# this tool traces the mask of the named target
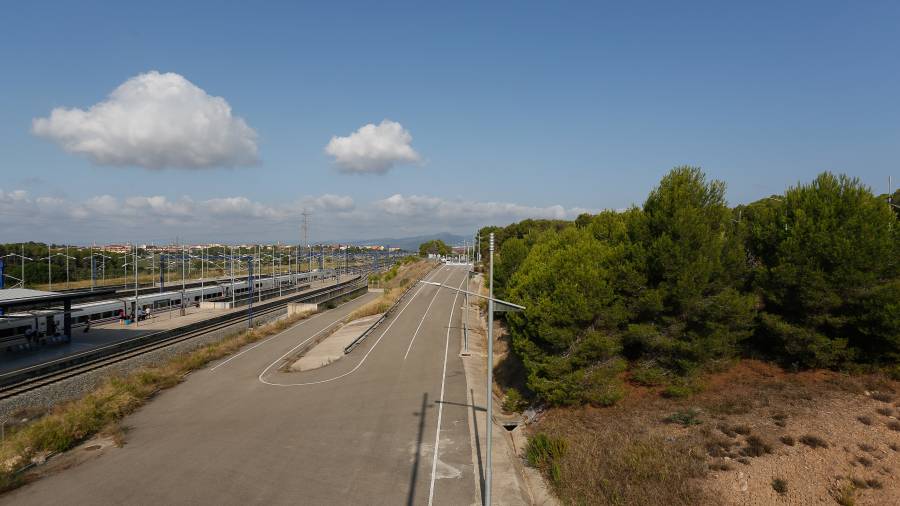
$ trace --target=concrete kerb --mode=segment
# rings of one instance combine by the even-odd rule
[[[316,338],[314,342],[309,344],[299,353],[287,359],[281,370],[285,372],[301,372],[321,368],[340,360],[344,355],[345,343],[357,339],[360,333],[360,329],[370,327],[370,322],[375,319],[379,319],[381,315],[372,315],[350,321],[346,318],[337,322]]]

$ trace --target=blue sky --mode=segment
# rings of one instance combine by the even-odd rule
[[[325,240],[472,231],[478,225],[537,216],[570,216],[584,209],[621,208],[641,201],[668,168],[682,164],[701,165],[710,176],[726,181],[731,204],[752,201],[829,170],[849,173],[884,192],[889,174],[900,180],[900,2],[616,2],[458,2],[441,6],[412,2],[250,4],[245,2],[101,2],[17,3],[0,17],[0,208],[7,216],[0,241],[164,241],[178,236],[196,241],[295,240],[302,206],[313,210],[314,235]],[[64,125],[42,136],[31,128],[34,118],[47,118],[56,107],[88,110],[130,79],[153,71],[177,74],[210,97],[221,97],[255,134],[256,163],[230,168],[221,156],[203,167],[146,168],[123,162],[107,163],[65,150],[60,141]],[[339,159],[325,150],[333,136],[348,137],[366,124],[377,126],[387,118],[410,136],[416,160],[406,157],[380,173],[343,171]]]

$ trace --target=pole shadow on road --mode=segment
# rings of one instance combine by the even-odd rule
[[[470,389],[470,397],[473,401],[471,405],[470,403],[473,423],[473,430],[475,438],[478,466],[479,472],[480,490],[483,491],[485,483],[484,470],[482,460],[480,438],[476,413],[478,411],[482,411],[486,412],[486,408],[482,407],[478,407],[474,405],[474,393],[473,389]]]
[[[422,405],[420,411],[412,414],[419,416],[419,422],[414,459],[412,467],[409,490],[408,494],[407,505],[411,506],[415,504],[415,495],[416,485],[421,454],[421,450],[424,433],[425,417],[428,406],[428,394],[423,392]]]

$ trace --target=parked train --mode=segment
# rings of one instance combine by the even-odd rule
[[[8,342],[24,338],[28,334],[39,336],[53,336],[63,332],[63,314],[57,311],[37,310],[24,313],[13,313],[0,317],[0,342]],[[77,304],[72,304],[71,324],[73,328],[83,327],[89,322],[93,324],[116,320],[121,314],[132,315],[135,311],[135,296]],[[183,292],[185,306],[193,305],[205,300],[231,297],[233,288],[235,296],[242,296],[250,292],[247,278],[235,279],[235,284],[222,282],[201,287],[188,288]],[[333,269],[327,269],[309,272],[254,279],[254,293],[260,291],[264,292],[281,287],[286,289],[306,285],[312,282],[335,277],[336,273]],[[138,296],[139,307],[145,311],[150,310],[151,314],[159,310],[180,308],[182,301],[182,290],[159,293]]]

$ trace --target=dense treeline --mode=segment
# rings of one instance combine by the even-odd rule
[[[419,255],[424,257],[430,254],[445,256],[452,254],[452,248],[443,241],[439,239],[434,239],[421,244],[419,247]]]
[[[877,197],[857,180],[824,172],[813,182],[792,187],[785,193],[732,209],[726,204],[724,182],[708,180],[699,168],[678,167],[665,176],[640,208],[580,216],[574,222],[529,220],[502,228],[487,227],[480,234],[496,233],[495,286],[498,295],[527,306],[525,314],[507,316],[514,349],[526,368],[528,387],[541,399],[554,404],[590,403],[611,404],[621,397],[623,375],[640,384],[665,385],[669,395],[690,393],[696,373],[744,354],[764,355],[791,367],[894,367],[900,357],[900,234],[898,216],[885,195]],[[482,240],[482,255],[487,255],[486,242]]]

